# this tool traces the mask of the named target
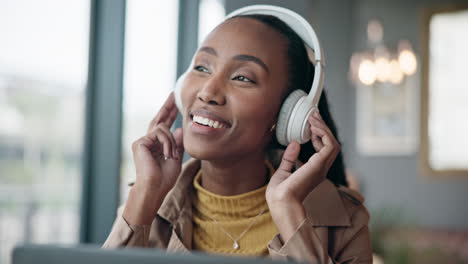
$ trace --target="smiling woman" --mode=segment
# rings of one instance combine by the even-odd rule
[[[252,6],[248,13],[228,18],[207,36],[196,53],[189,68],[178,82],[175,97],[171,94],[148,128],[148,133],[132,144],[137,177],[126,202],[119,211],[117,219],[104,247],[134,246],[155,247],[173,251],[199,250],[207,253],[256,256],[322,263],[371,263],[372,255],[368,225],[369,215],[359,194],[347,188],[343,160],[335,126],[329,112],[325,92],[320,98],[317,111],[310,110],[304,121],[306,142],[302,146],[288,136],[286,148],[277,140],[276,125],[280,121],[284,106],[296,94],[316,93],[319,74],[315,75],[317,66],[310,63],[304,41],[290,26],[276,16],[265,14],[264,10],[275,10],[282,16],[299,16],[288,10],[267,6]],[[182,127],[172,133],[169,129],[179,110],[183,117]],[[182,156],[185,151],[194,158],[182,166]]]

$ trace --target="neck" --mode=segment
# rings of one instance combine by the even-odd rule
[[[202,172],[201,179],[201,185],[207,190],[218,195],[229,196],[241,194],[260,188],[266,184],[266,176],[268,172],[264,160],[264,155],[261,153],[243,159],[224,161],[201,161],[201,168]]]

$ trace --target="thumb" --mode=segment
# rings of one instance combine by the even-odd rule
[[[274,188],[289,177],[291,175],[291,171],[294,166],[295,162],[296,161],[300,151],[300,147],[299,143],[295,142],[291,142],[287,147],[283,155],[282,160],[278,168],[275,173],[270,180],[269,185],[270,188]]]
[[[300,145],[297,141],[292,141],[287,147],[283,155],[282,160],[278,169],[279,170],[285,171],[287,172],[291,172],[292,168],[293,168],[298,157],[300,152]]]

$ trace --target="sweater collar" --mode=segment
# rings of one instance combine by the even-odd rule
[[[351,226],[350,217],[347,212],[337,188],[330,180],[326,179],[316,187],[306,198],[303,203],[308,217],[313,226]],[[168,221],[175,227],[180,217],[185,216],[191,217],[192,204],[191,201],[194,192],[193,179],[202,166],[200,160],[192,159],[184,163],[178,179],[175,185],[165,198],[157,214]]]
[[[254,217],[263,209],[268,209],[265,195],[267,186],[266,183],[264,186],[248,192],[236,195],[226,196],[216,194],[202,187],[201,176],[202,176],[200,169],[194,178],[193,185],[196,190],[192,200],[193,207],[202,215],[208,216],[219,220],[223,220],[244,217]],[[274,173],[270,169],[269,174],[269,178]]]

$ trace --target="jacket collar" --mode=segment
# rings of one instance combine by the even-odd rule
[[[313,226],[351,226],[351,220],[346,210],[342,199],[336,186],[329,180],[325,179],[307,196],[303,203],[309,220],[311,221]]]
[[[194,189],[192,182],[193,178],[199,170],[201,166],[201,162],[198,160],[192,158],[183,164],[181,172],[173,188],[166,196],[158,211],[158,215],[170,222],[172,226],[175,226],[178,221],[179,217],[184,213],[191,213],[191,200]]]
[[[326,179],[316,187],[306,198],[303,203],[308,217],[313,226],[351,226],[350,217],[346,210],[338,190],[332,182]],[[193,178],[201,167],[201,162],[195,159],[191,159],[184,163],[181,173],[174,187],[167,195],[158,211],[158,215],[170,222],[172,226],[176,225],[182,215],[189,215],[191,218],[191,201],[194,190],[192,184]]]

